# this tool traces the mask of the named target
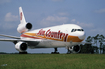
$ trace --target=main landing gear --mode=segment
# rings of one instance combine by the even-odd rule
[[[50,53],[53,54],[58,54],[60,53],[56,51],[58,51],[57,48],[54,48],[55,51]]]
[[[19,54],[29,54],[26,52],[19,52]]]

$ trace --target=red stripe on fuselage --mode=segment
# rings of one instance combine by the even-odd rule
[[[43,39],[41,38],[35,37],[22,34],[21,37],[31,38],[36,39]]]

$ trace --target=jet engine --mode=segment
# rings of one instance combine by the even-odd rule
[[[32,26],[32,24],[30,23],[23,24],[25,23],[21,24],[23,23],[19,24],[18,29],[17,27],[17,31],[20,33],[23,33],[27,31],[31,30]]]
[[[79,45],[74,46],[70,47],[69,46],[69,50],[73,53],[77,53],[80,52],[81,48]]]
[[[18,42],[18,44],[17,42],[15,46],[16,50],[18,50],[20,52],[25,52],[26,51],[28,47],[27,43],[23,42]]]

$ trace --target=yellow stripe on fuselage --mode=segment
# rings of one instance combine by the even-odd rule
[[[30,37],[30,36],[39,38],[43,39],[47,39],[59,41],[64,41],[65,37],[61,37],[61,39],[57,38],[47,37],[46,34],[42,35],[37,35],[37,33],[24,33],[24,35],[26,35]],[[66,42],[71,42],[69,41],[76,42],[80,42],[84,40],[79,39],[78,36],[74,36],[68,35],[67,38]],[[24,37],[23,35],[22,37]]]

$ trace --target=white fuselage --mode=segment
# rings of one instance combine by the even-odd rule
[[[29,46],[29,48],[50,48],[63,47],[68,46],[68,47],[77,45],[81,43],[85,38],[85,33],[83,29],[79,26],[74,24],[63,24],[65,25],[60,25],[51,27],[43,28],[44,29],[39,29],[31,31],[26,32],[21,35],[21,39],[30,40],[35,40],[32,42],[28,42]],[[36,40],[41,41],[39,43],[35,43],[34,41],[38,41]]]

